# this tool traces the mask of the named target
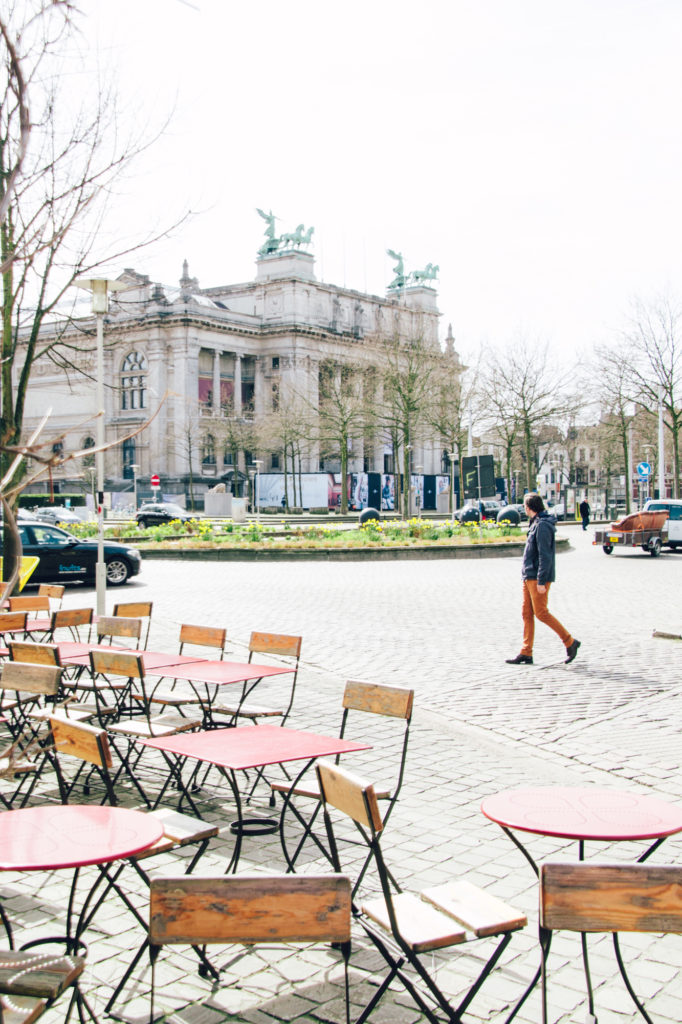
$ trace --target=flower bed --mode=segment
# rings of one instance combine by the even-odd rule
[[[195,520],[184,524],[177,521],[141,530],[134,522],[105,528],[105,538],[133,542],[144,549],[147,544],[163,548],[219,548],[277,550],[364,548],[446,547],[520,541],[524,534],[519,527],[491,522],[459,524],[441,523],[415,518],[405,522],[372,520],[359,526],[318,524],[295,526],[291,522],[238,524],[229,520],[217,523],[207,520]],[[71,531],[78,536],[94,536],[97,530],[96,524],[84,524]]]

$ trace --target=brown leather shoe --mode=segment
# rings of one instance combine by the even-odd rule
[[[522,654],[518,654],[515,658],[510,659],[506,659],[506,663],[508,664],[521,665],[519,664],[533,665],[533,658],[534,657]]]
[[[577,654],[578,650],[581,645],[580,641],[574,639],[570,645],[566,649],[568,657],[566,659],[565,663],[567,664],[573,661]]]

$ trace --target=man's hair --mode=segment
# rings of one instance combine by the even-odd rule
[[[537,514],[543,511],[545,507],[541,496],[537,493],[529,493],[525,495],[524,502],[529,509]]]

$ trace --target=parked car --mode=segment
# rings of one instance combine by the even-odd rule
[[[183,522],[204,518],[196,513],[187,511],[177,504],[166,502],[144,503],[137,512],[136,516],[137,524],[143,528],[148,526],[159,525],[176,520]]]
[[[75,581],[94,582],[98,547],[97,540],[80,541],[60,528],[36,520],[32,522],[20,520],[17,524],[25,556],[38,556],[40,562],[30,578],[30,583],[63,583]],[[117,542],[104,541],[104,557],[106,568],[106,580],[109,585],[118,586],[125,584],[129,578],[140,573],[141,555],[137,549]],[[0,554],[2,551],[2,538],[0,534]]]
[[[566,515],[565,508],[565,504],[563,501],[557,502],[550,502],[548,499],[545,503],[547,510],[559,520],[564,520]]]
[[[84,521],[70,509],[62,506],[45,506],[36,510],[34,514],[36,519],[58,525],[68,526],[74,524],[79,524]]]

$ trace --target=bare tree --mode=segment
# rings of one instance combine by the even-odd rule
[[[680,431],[682,424],[682,303],[668,295],[661,295],[648,303],[640,299],[635,300],[629,322],[623,334],[628,350],[620,356],[628,367],[629,386],[636,400],[649,410],[657,409],[660,401],[663,407],[664,423],[671,435],[673,458],[673,497],[679,497],[680,471]]]
[[[424,418],[437,434],[448,453],[456,454],[461,476],[461,462],[464,455],[468,437],[470,412],[477,399],[478,366],[471,368],[463,365],[453,347],[452,351],[446,351],[433,375],[429,400],[425,408]],[[454,464],[451,459],[450,510],[454,509]]]
[[[511,473],[511,458],[514,447],[517,443],[525,460],[527,487],[532,490],[537,469],[537,448],[543,426],[563,418],[575,407],[567,392],[568,374],[553,368],[550,364],[547,345],[531,344],[525,337],[502,349],[488,351],[485,358],[486,366],[483,389],[488,407],[492,411],[491,425],[499,437],[505,453],[508,479]]]
[[[281,456],[284,481],[284,494],[285,508],[297,507],[296,474],[298,465],[299,478],[298,499],[302,503],[300,472],[301,462],[311,443],[311,439],[314,435],[315,425],[308,405],[288,390],[280,395],[278,408],[270,412],[264,419],[261,426],[262,432],[261,437],[263,446],[272,452]],[[292,483],[292,498],[290,502],[289,482]]]
[[[426,410],[429,404],[434,380],[442,359],[440,350],[429,344],[421,337],[405,340],[395,337],[384,340],[381,350],[382,365],[380,370],[383,397],[378,419],[391,440],[396,458],[402,453],[404,487],[399,495],[400,473],[396,474],[396,507],[401,499],[405,518],[409,516],[410,451],[424,436],[424,429],[427,425]]]
[[[348,458],[352,443],[367,434],[372,411],[368,406],[362,380],[366,369],[358,364],[339,363],[332,359],[323,361],[319,368],[319,397],[317,411],[317,426],[316,435],[322,455],[339,458],[341,482],[341,511],[344,515],[348,510]]]
[[[0,326],[0,446],[18,445],[21,437],[27,389],[35,360],[51,354],[60,365],[78,365],[78,345],[70,355],[58,331],[40,334],[77,277],[89,277],[103,258],[116,259],[143,244],[144,240],[106,252],[96,250],[104,233],[107,204],[115,182],[140,152],[154,141],[144,124],[135,137],[124,137],[120,134],[116,98],[113,91],[94,81],[91,89],[82,89],[83,105],[74,108],[74,95],[64,93],[63,60],[73,58],[78,10],[70,0],[25,0],[11,4],[0,25],[0,73],[4,78],[0,95],[0,258],[1,271]],[[92,339],[85,337],[82,348],[93,348]],[[6,457],[0,454],[0,464],[6,468]]]

